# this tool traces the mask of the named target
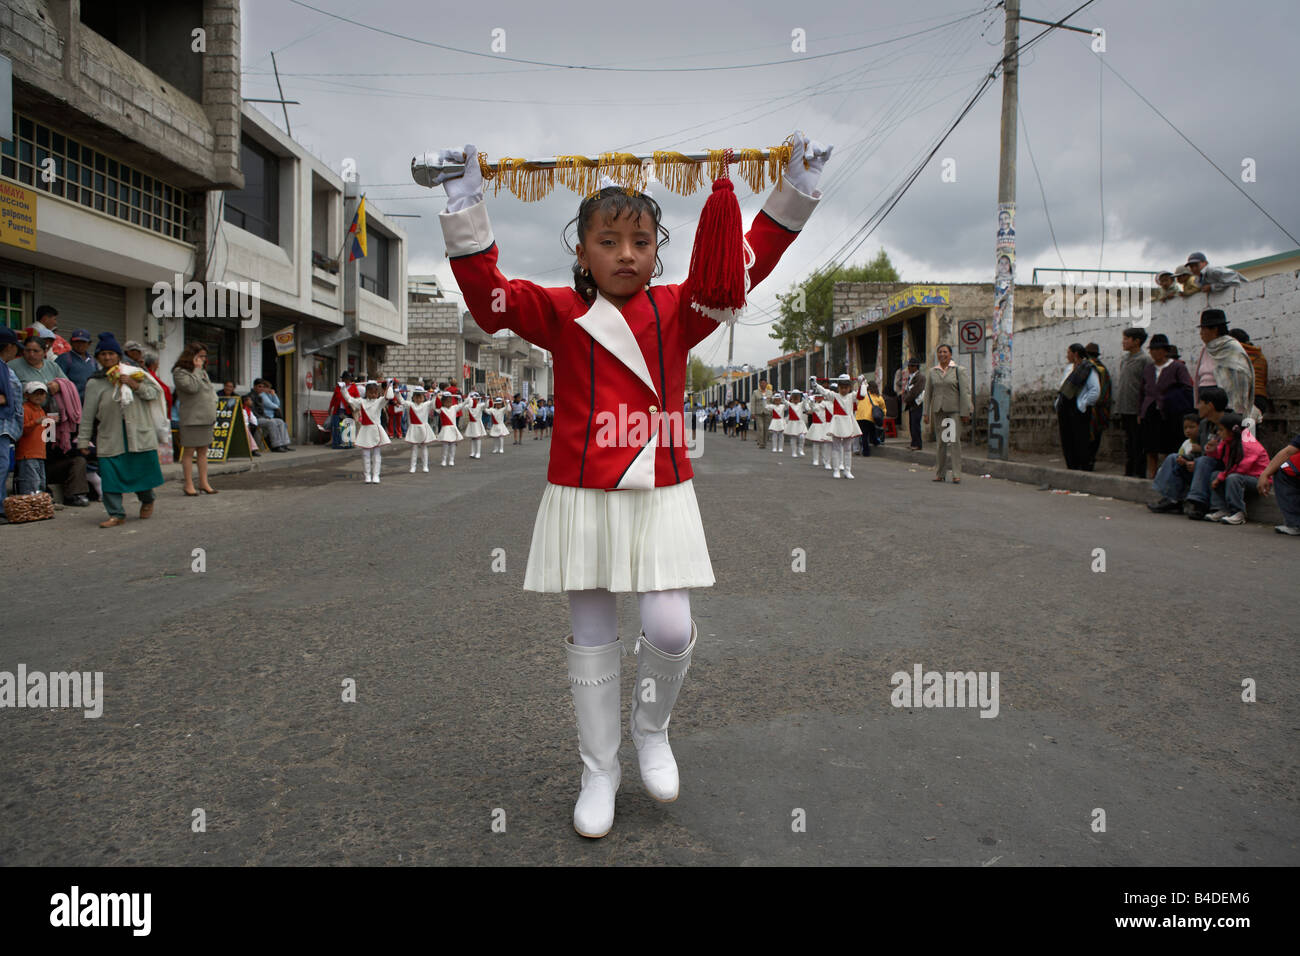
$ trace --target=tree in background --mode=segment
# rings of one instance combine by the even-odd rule
[[[693,353],[689,355],[686,380],[688,392],[696,393],[701,392],[713,383],[716,373],[698,356]]]
[[[883,247],[872,261],[863,265],[818,270],[791,288],[790,292],[777,295],[781,318],[774,322],[769,335],[780,342],[782,351],[786,353],[804,350],[832,340],[833,318],[833,289],[835,282],[897,282],[902,281]],[[843,364],[842,346],[832,358],[832,368]]]

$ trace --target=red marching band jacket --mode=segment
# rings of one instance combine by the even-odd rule
[[[522,280],[507,280],[497,268],[498,253],[484,201],[457,212],[439,215],[453,272],[475,322],[488,333],[507,328],[554,356],[554,403],[565,411],[555,422],[547,478],[551,484],[609,490],[646,489],[680,483],[694,477],[685,446],[684,401],[687,352],[716,329],[717,323],[689,306],[690,283],[653,286],[630,299],[621,311],[599,293],[590,307],[573,288],[547,288]],[[756,261],[748,271],[751,289],[768,275],[810,216],[818,201],[787,184],[771,193],[746,236]]]

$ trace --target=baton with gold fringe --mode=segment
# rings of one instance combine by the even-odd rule
[[[626,189],[644,190],[651,176],[672,192],[686,197],[706,183],[725,176],[729,165],[736,165],[738,177],[759,193],[770,184],[783,185],[783,171],[792,151],[791,142],[765,149],[711,149],[693,153],[659,150],[645,154],[606,152],[594,158],[578,155],[561,155],[535,159],[503,158],[491,163],[482,151],[477,154],[483,181],[492,183],[495,196],[503,186],[523,202],[535,202],[547,196],[557,183],[585,197],[597,191],[602,174]],[[430,188],[464,174],[464,163],[439,162],[437,152],[413,157],[410,170],[415,183]]]

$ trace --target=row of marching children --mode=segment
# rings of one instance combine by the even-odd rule
[[[788,437],[793,458],[806,457],[805,445],[812,445],[812,465],[833,471],[832,478],[854,478],[852,471],[853,443],[861,434],[855,414],[858,401],[875,401],[871,396],[865,374],[853,380],[845,373],[830,381],[835,390],[825,388],[815,377],[811,378],[809,393],[793,387],[788,393],[778,390],[773,393],[772,401],[764,403],[765,410],[772,416],[769,431],[772,453],[782,453]]]
[[[484,436],[495,438],[496,446],[491,453],[504,455],[504,437],[510,433],[505,423],[509,410],[499,395],[488,402],[476,391],[463,398],[454,390],[426,389],[422,386],[407,386],[404,394],[395,393],[391,382],[384,386],[374,380],[366,382],[364,396],[359,397],[344,389],[341,394],[357,415],[357,427],[354,443],[362,451],[364,483],[380,483],[382,447],[392,442],[381,423],[383,411],[390,401],[407,412],[411,418],[404,439],[411,449],[409,473],[415,473],[419,464],[425,473],[429,472],[429,445],[442,444],[442,467],[454,467],[457,443],[468,438],[471,443],[470,458],[481,458],[481,443]],[[469,418],[463,433],[457,426],[457,421],[463,413]],[[481,418],[486,411],[492,423],[490,428],[485,428]]]

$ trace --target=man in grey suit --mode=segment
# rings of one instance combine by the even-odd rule
[[[749,404],[750,425],[756,430],[757,448],[765,448],[767,439],[770,417],[765,408],[767,399],[765,390],[766,382],[761,382],[752,392]]]

